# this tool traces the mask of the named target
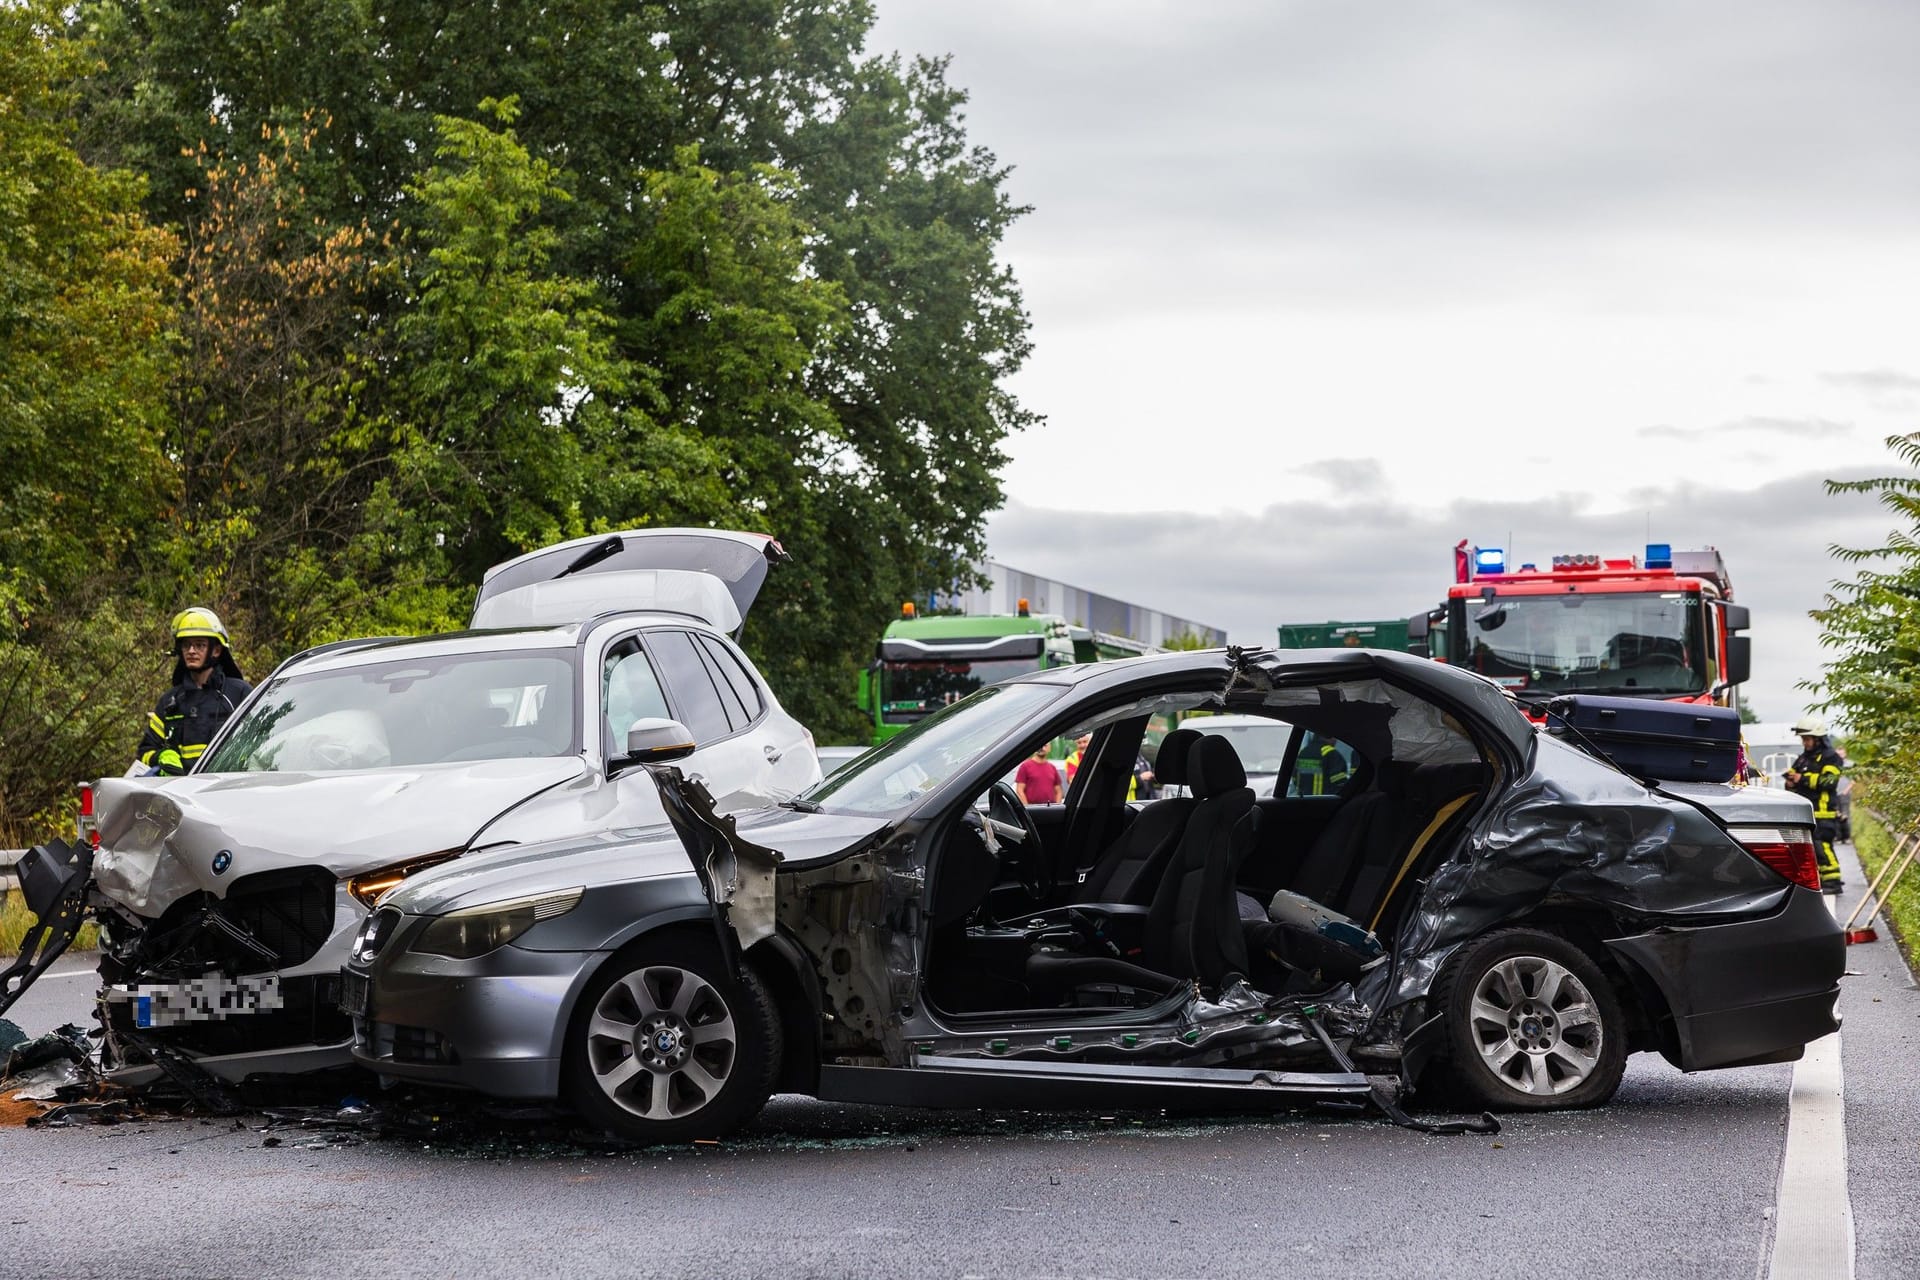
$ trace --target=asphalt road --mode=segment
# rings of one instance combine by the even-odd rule
[[[776,1098],[749,1134],[722,1145],[619,1154],[499,1137],[455,1144],[387,1139],[342,1144],[263,1122],[178,1120],[56,1130],[0,1129],[0,1276],[519,1275],[1353,1277],[1766,1275],[1794,1069],[1782,1066],[1685,1076],[1642,1054],[1612,1105],[1594,1112],[1509,1120],[1498,1138],[1421,1136],[1372,1120],[1307,1114],[1202,1121],[1145,1114],[1064,1119],[1013,1113],[891,1111]],[[1920,1274],[1920,1081],[1920,994],[1889,942],[1851,949],[1842,1041],[1855,1276],[1892,1278]],[[89,983],[76,977],[45,980],[14,1012],[29,1033],[84,1015]]]

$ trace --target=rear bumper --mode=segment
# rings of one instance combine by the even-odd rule
[[[1610,948],[1657,991],[1671,1020],[1664,1053],[1681,1069],[1690,1071],[1793,1059],[1805,1044],[1839,1030],[1839,980],[1845,968],[1845,939],[1823,896],[1796,886],[1774,914],[1760,919],[1696,927],[1670,926],[1608,942]]]

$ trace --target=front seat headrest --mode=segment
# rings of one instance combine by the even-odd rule
[[[1187,760],[1189,786],[1195,795],[1202,799],[1212,798],[1246,786],[1246,776],[1242,762],[1229,741],[1218,735],[1201,734],[1198,741],[1190,749]]]
[[[1188,763],[1193,744],[1202,736],[1197,730],[1181,728],[1169,732],[1162,740],[1155,757],[1154,770],[1156,785],[1161,786],[1186,783],[1188,779]]]

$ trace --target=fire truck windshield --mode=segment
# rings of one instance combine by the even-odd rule
[[[956,702],[982,687],[1010,677],[1040,670],[1043,662],[1038,656],[1012,659],[980,660],[891,661],[883,663],[880,676],[882,722],[891,724],[912,723],[950,703]]]
[[[1465,640],[1455,662],[1521,692],[1611,692],[1629,695],[1694,695],[1708,688],[1699,596],[1680,593],[1570,593],[1554,595],[1499,596],[1454,601],[1454,632]]]

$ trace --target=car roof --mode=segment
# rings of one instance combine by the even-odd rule
[[[1471,709],[1517,753],[1526,754],[1535,730],[1503,690],[1484,678],[1448,664],[1396,651],[1343,647],[1317,649],[1227,648],[1158,654],[1049,669],[1019,677],[1018,681],[1072,685],[1094,682],[1124,685],[1155,676],[1178,677],[1215,671],[1224,677],[1235,654],[1248,666],[1274,679],[1331,682],[1387,677],[1417,692]]]
[[[633,611],[610,613],[579,622],[571,622],[552,627],[484,629],[408,638],[377,639],[365,644],[333,648],[306,658],[297,657],[282,665],[301,674],[350,669],[374,663],[477,654],[571,649],[590,631],[606,626],[688,629],[718,635],[711,626],[682,614]]]

